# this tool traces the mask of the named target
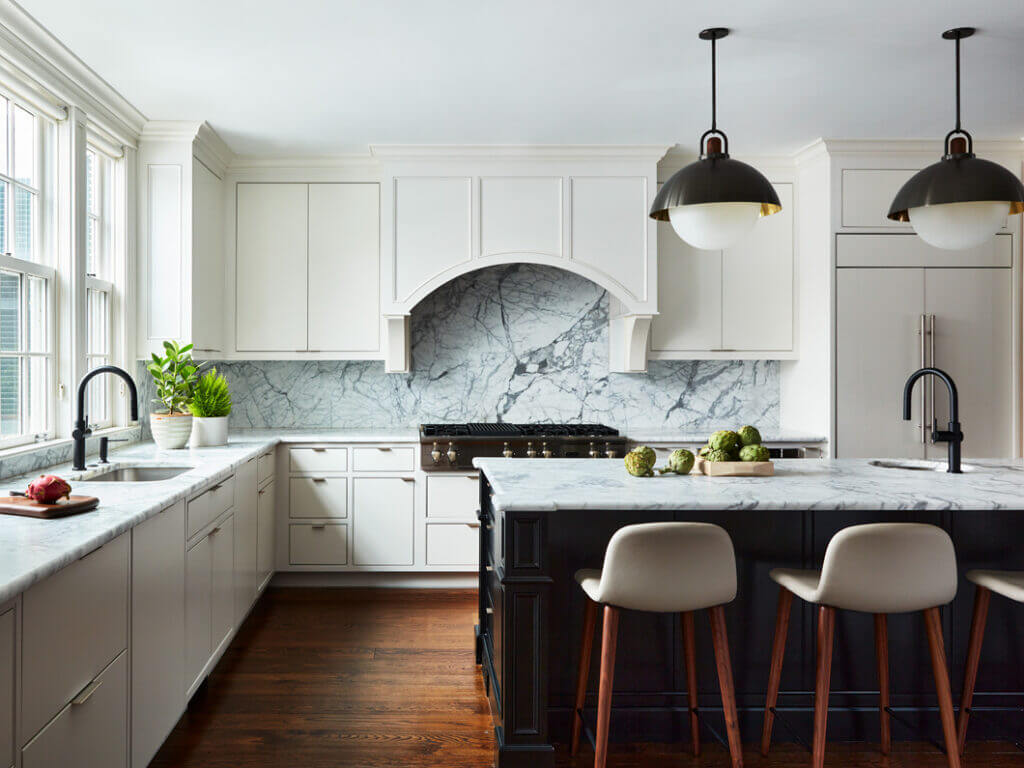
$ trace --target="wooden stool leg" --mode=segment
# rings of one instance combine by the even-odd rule
[[[572,728],[571,751],[572,756],[577,755],[582,727],[582,711],[584,707],[590,666],[594,632],[598,605],[587,597],[585,605],[583,627],[581,640],[575,703]]]
[[[959,748],[953,710],[951,692],[946,663],[939,608],[931,608],[924,612],[925,616],[929,646],[939,706],[947,758],[948,768],[960,768]]]
[[[594,768],[604,768],[606,763],[608,735],[615,663],[619,610],[611,606],[605,606],[603,624],[597,724]]]
[[[965,748],[969,714],[975,688],[991,593],[987,588],[977,586],[970,635],[957,729],[959,751],[962,755]]]
[[[889,703],[889,668],[887,626],[887,616],[883,614],[874,614],[874,633],[879,685],[879,703],[881,750],[882,754],[887,755],[891,752],[891,719],[888,711]]]
[[[694,756],[700,756],[700,726],[697,712],[698,704],[698,697],[696,663],[695,628],[693,612],[683,612],[681,616],[681,624],[683,636],[684,654],[684,661],[686,673],[688,704],[691,734],[692,750]]]
[[[823,768],[825,759],[826,735],[835,621],[835,609],[827,606],[819,606],[818,612],[816,681],[812,764],[814,768]]]
[[[723,606],[719,605],[709,609],[711,623],[713,642],[730,753],[733,768],[742,768],[742,743],[739,731],[729,648],[728,643],[726,621]]]
[[[781,674],[792,604],[793,594],[783,587],[780,587],[772,651],[770,671],[763,726],[761,748],[761,755],[767,755],[769,751],[774,721],[774,709],[776,705],[781,681]]]

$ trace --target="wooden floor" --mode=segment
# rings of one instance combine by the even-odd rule
[[[485,768],[492,763],[493,740],[490,717],[471,643],[477,598],[472,591],[402,590],[272,589],[262,598],[209,680],[208,690],[196,698],[152,763],[151,768],[356,768],[432,766]],[[730,764],[725,751],[709,744],[700,758],[693,758],[682,744],[665,745],[612,745],[608,768],[717,768]],[[945,756],[930,744],[899,743],[887,761],[869,745],[829,744],[828,767],[944,768]],[[971,743],[964,767],[1024,768],[1024,753],[1003,742]],[[752,750],[744,758],[749,768],[785,768],[810,765],[810,755],[800,747],[781,744],[765,759]],[[593,755],[587,747],[575,761],[559,749],[558,766],[589,766]]]

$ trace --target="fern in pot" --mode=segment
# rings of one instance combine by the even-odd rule
[[[147,365],[147,369],[153,379],[156,390],[155,402],[160,406],[161,410],[150,415],[150,424],[153,438],[160,449],[179,449],[185,446],[191,433],[193,416],[188,410],[194,387],[198,379],[198,366],[191,357],[192,344],[181,346],[176,342],[164,341],[164,356],[153,353],[151,362]]]
[[[228,419],[232,405],[231,398],[226,378],[217,372],[216,368],[212,368],[199,379],[194,388],[189,408],[194,417],[191,443],[192,447],[223,445],[227,443]]]

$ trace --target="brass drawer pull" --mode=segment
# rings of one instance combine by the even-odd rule
[[[377,447],[377,450],[383,452],[389,452],[393,449],[389,447]]]
[[[71,704],[77,706],[86,703],[91,696],[97,691],[103,682],[99,680],[94,680],[81,690],[76,697],[72,699]]]
[[[485,571],[490,573],[494,571],[494,567],[490,565],[486,565],[488,566],[485,566]]]
[[[480,527],[480,523],[478,522],[469,522],[465,523],[465,525],[471,528],[475,529]]]
[[[314,477],[313,479],[312,477],[312,482],[317,483],[326,483],[327,479],[323,477]]]
[[[327,450],[327,448],[323,447],[316,447],[312,448],[312,451],[320,453],[328,451]]]
[[[415,482],[415,478],[411,477],[403,477],[400,479],[404,482],[409,483],[413,483]]]
[[[220,483],[215,485],[208,489],[208,492],[214,492],[218,490],[222,487],[223,483]]]
[[[493,615],[494,611],[494,609],[490,607],[486,607],[488,608],[485,608],[485,613],[488,615]]]
[[[212,536],[216,534],[222,529],[219,525],[211,530],[209,535]]]
[[[326,528],[326,524],[320,523],[322,524],[312,524],[311,527],[314,530],[323,530]]]

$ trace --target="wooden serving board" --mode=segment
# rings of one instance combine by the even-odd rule
[[[707,476],[720,477],[761,477],[774,476],[774,465],[772,461],[758,462],[728,461],[724,462],[709,462],[698,456],[696,462],[699,472]]]
[[[7,514],[46,519],[58,518],[82,513],[96,508],[99,503],[98,497],[71,495],[69,499],[65,499],[55,504],[41,504],[26,497],[16,496],[0,497],[0,514]]]

